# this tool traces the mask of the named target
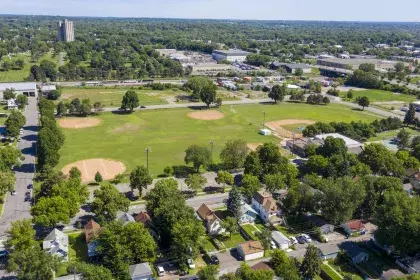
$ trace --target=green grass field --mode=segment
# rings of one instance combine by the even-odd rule
[[[250,224],[246,224],[241,226],[246,233],[254,240],[259,240],[257,234],[259,231],[254,225]]]
[[[189,112],[195,111],[190,109],[181,109],[142,111],[126,115],[120,115],[109,113],[104,113],[98,117],[104,121],[100,126],[77,130],[67,129],[63,130],[66,137],[65,144],[60,151],[61,156],[58,168],[62,168],[66,164],[85,159],[96,158],[107,158],[122,161],[130,172],[137,165],[146,165],[146,159],[145,148],[149,147],[153,150],[149,154],[149,166],[153,177],[161,174],[164,167],[170,165],[184,165],[185,150],[192,144],[209,145],[210,140],[215,141],[213,157],[215,162],[219,162],[219,153],[228,139],[242,139],[251,143],[270,142],[279,143],[279,139],[272,136],[262,136],[258,134],[263,120],[263,110],[266,114],[266,121],[296,118],[325,121],[356,121],[360,120],[370,122],[379,117],[367,112],[355,111],[348,107],[332,103],[328,107],[303,104],[280,104],[278,105],[256,105],[224,106],[219,110],[225,114],[225,118],[214,121],[205,121],[193,119],[186,116]]]
[[[124,95],[130,88],[119,87],[117,88],[103,88],[99,87],[91,88],[84,88],[70,87],[68,88],[62,88],[62,94],[59,100],[65,101],[69,101],[76,98],[83,99],[88,98],[91,100],[92,104],[96,102],[101,102],[106,107],[117,107],[121,106],[121,102]],[[170,94],[175,96],[176,92],[171,90],[165,91],[141,90],[135,90],[139,96],[140,104],[141,106],[166,104],[168,103],[164,98],[165,96]]]
[[[335,280],[341,280],[343,277],[339,274],[334,271],[330,266],[324,263],[321,266],[321,270],[326,274],[328,275],[330,279]]]
[[[224,237],[226,238],[220,237],[219,241],[223,242],[226,248],[232,248],[237,247],[237,245],[242,243],[246,242],[246,241],[240,233],[236,233],[231,235],[228,234]]]
[[[398,130],[384,131],[386,132],[377,133],[377,135],[373,137],[368,139],[368,141],[376,141],[394,139],[392,138],[396,137],[400,130],[401,129],[396,129]],[[409,133],[410,131],[410,136],[412,136],[412,137],[420,135],[420,131],[410,128],[405,128]]]
[[[365,90],[361,91],[353,91],[353,97],[352,101],[356,102],[355,101],[357,97],[365,96],[368,97],[371,102],[383,102],[394,101],[411,102],[417,99],[414,95],[396,94],[388,91],[376,90]],[[340,97],[345,98],[346,98],[346,96],[347,92],[340,92]]]

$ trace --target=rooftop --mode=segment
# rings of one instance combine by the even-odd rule
[[[245,51],[234,49],[230,49],[228,50],[214,50],[213,53],[218,54],[230,56],[246,56],[251,53]]]
[[[264,251],[264,249],[260,241],[247,241],[247,242],[240,244],[237,246],[241,247],[245,255],[247,255],[262,252]]]
[[[363,146],[363,144],[357,141],[345,136],[338,133],[330,133],[326,134],[320,134],[315,136],[316,139],[320,139],[324,141],[328,137],[338,138],[343,139],[347,147],[358,147]]]
[[[322,255],[325,256],[333,254],[338,253],[340,250],[336,244],[331,244],[324,246],[320,246],[320,248],[319,249]]]
[[[145,263],[136,264],[134,265],[130,265],[129,269],[129,273],[132,279],[134,278],[137,279],[137,277],[148,277],[153,274],[152,270],[149,263],[145,262]],[[147,279],[149,278],[144,278]]]
[[[272,270],[272,268],[267,264],[269,263],[265,262],[262,261],[256,264],[251,267],[252,270]]]
[[[340,248],[344,250],[351,258],[357,257],[360,254],[366,252],[361,248],[354,242],[343,242],[342,244],[341,242]]]
[[[278,231],[273,231],[271,234],[272,239],[279,244],[288,244],[290,242],[288,238],[282,233]]]
[[[146,224],[150,222],[151,220],[150,216],[149,215],[146,211],[141,211],[135,218],[136,221],[142,223],[142,224]]]
[[[390,280],[394,278],[405,277],[406,275],[399,270],[395,269],[390,269],[382,273],[381,279]]]
[[[397,63],[395,61],[383,60],[367,58],[365,59],[361,58],[353,59],[354,58],[349,59],[333,57],[331,58],[318,58],[318,60],[327,61],[332,62],[345,64],[352,65],[357,65],[357,66],[364,63],[379,64],[393,64]]]
[[[99,235],[101,230],[101,226],[99,224],[92,220],[90,220],[86,225],[84,229],[85,231],[85,235],[86,243],[88,243],[88,244],[95,238]]]
[[[30,82],[25,82],[23,83],[0,83],[0,91],[4,91],[5,89],[9,89],[14,88],[12,89],[20,91],[25,90],[36,90],[36,83]]]

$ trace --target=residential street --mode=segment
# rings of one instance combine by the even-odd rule
[[[24,126],[24,130],[21,142],[18,143],[18,147],[22,152],[22,153],[25,158],[20,167],[14,169],[16,180],[15,188],[16,192],[16,195],[7,194],[6,201],[3,208],[4,212],[0,220],[0,239],[4,239],[6,230],[10,227],[11,222],[27,218],[30,218],[30,202],[25,202],[25,192],[28,191],[27,186],[33,183],[35,168],[35,163],[36,145],[38,130],[38,113],[37,102],[35,98],[29,98],[29,104],[23,113],[26,118],[26,125]]]

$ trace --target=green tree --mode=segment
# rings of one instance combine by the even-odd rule
[[[246,174],[243,176],[242,183],[240,190],[244,197],[248,199],[252,199],[251,198],[255,193],[261,189],[261,184],[258,178],[258,177],[252,175]]]
[[[265,187],[266,190],[271,193],[274,193],[282,189],[286,189],[287,187],[286,183],[285,182],[286,180],[284,175],[280,174],[268,174],[266,175],[265,175],[263,180]]]
[[[232,174],[227,171],[220,171],[217,174],[217,178],[216,176],[215,180],[218,184],[222,184],[223,186],[223,192],[225,192],[225,189],[226,185],[233,185],[234,183],[234,179],[232,175]]]
[[[248,174],[256,176],[260,176],[262,172],[262,168],[259,157],[257,152],[250,152],[246,158],[245,160],[244,167],[244,174]]]
[[[244,280],[272,280],[274,277],[274,272],[271,270],[252,270],[244,261],[244,264],[243,262],[238,270],[237,269],[236,275],[239,279]]]
[[[27,95],[21,94],[17,96],[16,100],[18,104],[19,109],[23,109],[28,103],[28,97],[26,96]]]
[[[356,100],[359,106],[361,106],[363,109],[363,111],[365,107],[369,107],[370,101],[367,96],[361,96],[363,97],[358,97]]]
[[[19,161],[18,160],[21,156],[22,154],[20,150],[16,149],[12,146],[7,146],[0,149],[0,171],[6,172],[9,171],[15,166],[19,165]]]
[[[310,186],[306,184],[300,184],[289,189],[288,190],[288,194],[286,198],[285,198],[283,202],[285,211],[294,217],[300,217],[304,213],[308,212],[312,212],[315,208],[314,193]]]
[[[239,227],[240,227],[238,223],[238,219],[234,217],[226,217],[222,222],[222,226],[228,233],[229,231],[230,237],[234,234],[239,232]]]
[[[216,97],[216,87],[210,79],[203,77],[193,77],[188,80],[188,82],[183,86],[188,89],[192,91],[192,97],[197,100],[202,98],[203,96],[206,101],[201,100],[205,103],[210,100],[212,101],[209,104],[215,101]]]
[[[398,142],[398,148],[403,149],[405,149],[409,147],[410,136],[410,132],[404,129],[402,129],[398,132],[397,136]]]
[[[311,244],[307,247],[305,255],[300,268],[302,273],[302,276],[306,279],[312,279],[316,276],[320,274],[321,270],[321,261],[318,256],[319,252],[318,253],[318,248]]]
[[[300,280],[301,278],[299,274],[299,271],[295,264],[295,263],[292,259],[287,256],[285,251],[277,249],[275,249],[272,253],[271,263],[276,275],[276,276],[281,277],[284,279],[293,280]]]
[[[94,200],[91,205],[91,210],[100,220],[105,221],[111,221],[115,219],[118,211],[127,212],[130,203],[128,199],[116,189],[113,185],[109,184],[102,184],[99,190],[94,190]]]
[[[99,171],[97,171],[95,175],[95,179],[94,177],[96,183],[101,183],[103,180],[103,178]]]
[[[122,102],[121,109],[133,111],[135,107],[136,108],[139,107],[139,100],[138,96],[136,92],[132,90],[128,90],[123,97]]]
[[[196,170],[196,172],[199,172],[200,166],[206,166],[210,164],[211,162],[211,152],[206,146],[190,145],[186,151],[185,150],[186,155],[184,160],[186,164],[193,163],[193,165]]]
[[[328,158],[334,155],[340,154],[341,155],[346,155],[348,151],[348,149],[344,140],[340,138],[336,138],[329,136],[325,139],[325,140],[323,145],[318,147],[316,151],[317,151],[317,154],[321,155]]]
[[[81,183],[82,176],[81,171],[76,167],[72,167],[69,172],[68,178],[69,177],[71,179],[80,180]]]
[[[80,262],[78,263],[74,263],[69,265],[67,269],[70,275],[71,274],[78,274],[78,273],[82,274],[83,278],[83,280],[112,280],[114,279],[112,274],[110,270],[104,267],[104,266],[87,263]]]
[[[297,76],[302,76],[303,74],[303,69],[302,68],[299,68],[295,69],[294,75]]]
[[[200,91],[200,98],[202,102],[206,104],[209,109],[211,103],[217,102],[216,101],[217,99],[216,94],[217,86],[210,81],[203,86]]]
[[[264,250],[269,250],[271,246],[271,230],[265,227],[261,230],[261,231],[256,234],[257,236],[264,248]]]
[[[416,169],[420,168],[420,163],[418,159],[410,155],[410,153],[406,150],[401,150],[396,153],[396,157],[401,161],[403,162],[403,164],[404,168],[409,169]]]
[[[174,178],[165,179],[161,180],[156,183],[154,188],[147,194],[145,198],[147,202],[146,207],[148,213],[151,217],[155,217],[155,213],[159,208],[159,207],[165,203],[165,201],[168,201],[172,199],[181,201],[185,200],[182,194],[178,188],[178,183]]]
[[[5,247],[8,252],[12,252],[16,251],[17,252],[27,250],[37,246],[37,243],[35,239],[35,231],[32,226],[31,221],[32,220],[26,219],[22,220],[19,220],[12,222],[10,228],[6,231],[7,235],[7,238],[5,242]]]
[[[3,92],[3,99],[5,100],[14,99],[16,96],[15,90],[12,88],[8,89],[5,89]]]
[[[235,218],[239,219],[241,215],[241,210],[242,200],[240,191],[238,187],[234,186],[233,186],[229,193],[228,199],[227,202],[227,208],[232,214]]]
[[[283,101],[284,98],[286,94],[287,86],[288,85],[285,84],[281,85],[274,85],[268,95],[268,97],[272,99],[276,103],[279,101]]]
[[[7,192],[8,191],[13,191],[15,187],[15,178],[14,173],[13,173],[10,171],[0,171],[0,195],[4,196]]]
[[[348,99],[352,99],[354,95],[353,92],[353,90],[351,89],[347,92],[346,96]]]
[[[404,118],[403,123],[408,126],[408,125],[412,125],[415,124],[415,120],[416,110],[413,104],[410,104],[409,109],[406,113]]]
[[[168,177],[173,175],[174,171],[173,167],[171,166],[166,166],[163,171],[166,176]]]
[[[262,174],[269,174],[282,173],[281,171],[289,164],[289,160],[281,155],[278,146],[270,142],[271,143],[266,143],[258,148],[257,152],[259,157],[259,161],[261,165],[262,169]]]
[[[152,184],[153,180],[147,168],[143,166],[137,166],[130,174],[130,186],[131,190],[137,189],[139,192],[140,196],[142,196],[142,190],[147,188],[148,185]]]
[[[367,164],[375,174],[384,175],[391,175],[397,177],[403,176],[405,174],[405,170],[401,161],[390,151],[384,146],[380,144],[373,143],[366,146],[363,151],[359,155],[359,160],[363,163]]]
[[[217,265],[210,265],[203,268],[199,271],[197,275],[199,280],[218,280],[218,272],[219,266]]]
[[[225,169],[230,170],[235,169],[242,168],[243,166],[249,150],[245,141],[240,139],[235,140],[228,140],[220,154],[220,158]]]
[[[35,206],[31,207],[31,214],[33,218],[34,223],[40,225],[47,227],[54,227],[61,222],[61,223],[66,224],[70,223],[71,213],[70,206],[68,202],[65,198],[58,196],[51,197],[43,197],[38,200]]]
[[[18,111],[15,110],[11,112],[9,116],[5,122],[6,136],[11,137],[18,137],[20,133],[20,129],[25,125],[26,121],[25,117]]]
[[[207,180],[203,175],[199,174],[189,174],[187,178],[186,177],[185,182],[189,188],[193,190],[196,193],[204,187],[207,182]]]

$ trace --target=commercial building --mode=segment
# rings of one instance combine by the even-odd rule
[[[220,61],[240,62],[244,62],[250,53],[245,51],[239,50],[229,49],[231,50],[217,50],[213,51],[212,55],[213,59]]]
[[[60,41],[67,42],[71,42],[75,40],[74,33],[74,26],[72,21],[68,21],[66,18],[64,21],[59,21],[57,24],[58,33],[57,40]]]
[[[320,134],[315,136],[314,138],[318,140],[325,141],[326,138],[327,140],[327,137],[339,138],[343,140],[344,141],[349,153],[358,154],[361,152],[362,152],[364,144],[345,136],[338,133],[329,133],[327,134]]]
[[[24,83],[0,83],[0,100],[3,100],[3,92],[7,89],[13,89],[16,95],[24,94],[25,95],[29,97],[37,97],[37,90],[36,83],[28,82]]]
[[[306,64],[300,63],[286,63],[274,62],[270,64],[270,68],[273,69],[277,69],[282,68],[286,70],[287,72],[288,73],[295,74],[296,70],[301,68],[304,74],[308,74],[312,72],[311,66]]]
[[[317,65],[322,67],[322,66],[326,67],[342,69],[347,70],[354,70],[358,69],[360,65],[365,63],[374,64],[377,71],[384,72],[394,69],[394,65],[398,62],[393,61],[374,59],[368,58],[364,59],[342,58],[337,58],[318,58]]]
[[[210,63],[208,64],[198,64],[192,65],[192,70],[193,68],[191,75],[200,75],[215,76],[219,73],[224,72],[230,72],[235,70],[235,69],[232,65],[222,64]]]

